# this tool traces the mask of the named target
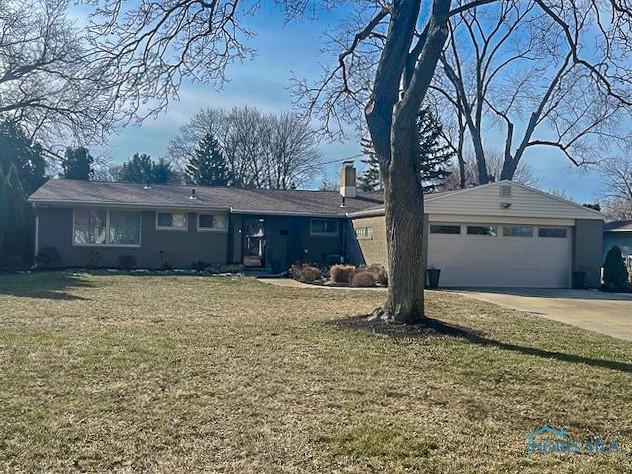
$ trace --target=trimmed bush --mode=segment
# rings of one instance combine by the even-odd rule
[[[137,264],[137,260],[135,256],[127,254],[123,254],[118,257],[118,263],[119,269],[126,270],[130,270],[136,268]]]
[[[356,271],[355,267],[351,265],[338,264],[334,265],[330,268],[330,277],[333,282],[340,284],[351,284],[353,276]]]
[[[605,259],[603,269],[603,279],[605,288],[609,291],[622,291],[629,290],[630,286],[628,283],[628,273],[622,255],[621,249],[617,246],[613,246],[608,252]]]
[[[313,266],[305,265],[299,271],[299,280],[306,283],[310,283],[318,280],[322,278],[321,270]]]
[[[58,250],[54,247],[42,247],[39,251],[35,259],[37,264],[47,267],[61,260]]]
[[[386,270],[383,265],[379,264],[373,264],[368,266],[366,270],[372,273],[375,277],[377,283],[384,286],[388,286],[388,275]]]
[[[351,284],[354,287],[376,287],[376,279],[375,274],[367,270],[361,270],[356,272],[353,276]]]
[[[299,281],[306,283],[311,283],[318,280],[322,278],[322,273],[320,269],[309,264],[300,263],[296,263],[290,267],[289,272],[290,277]]]

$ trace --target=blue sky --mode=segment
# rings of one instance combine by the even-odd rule
[[[169,140],[177,134],[178,128],[202,107],[231,107],[237,105],[256,106],[267,111],[277,111],[292,108],[291,97],[288,89],[292,71],[298,76],[314,80],[320,73],[319,60],[325,60],[320,53],[323,32],[334,27],[337,19],[333,14],[329,14],[316,21],[301,21],[285,25],[280,11],[263,2],[264,6],[252,18],[247,19],[248,25],[257,35],[249,43],[257,52],[256,58],[250,62],[232,65],[226,74],[230,81],[219,91],[208,85],[185,83],[180,92],[180,100],[172,102],[167,110],[154,119],[148,119],[139,127],[128,127],[110,138],[108,152],[114,163],[122,163],[136,152],[147,153],[157,159],[165,154]],[[555,190],[562,192],[580,202],[591,202],[597,199],[600,183],[599,175],[593,171],[577,171],[569,162],[556,152],[545,147],[532,148],[526,156],[540,181],[539,187],[546,191]],[[361,150],[355,138],[342,143],[322,143],[323,160],[329,161],[357,154]],[[336,176],[337,165],[329,165],[325,172],[332,178]],[[488,145],[501,149],[492,136],[487,141]],[[322,180],[322,176],[317,176],[310,187],[317,187]]]

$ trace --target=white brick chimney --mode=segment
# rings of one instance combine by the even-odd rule
[[[340,193],[343,198],[356,198],[356,170],[353,161],[344,161],[341,168],[339,173],[340,183]]]

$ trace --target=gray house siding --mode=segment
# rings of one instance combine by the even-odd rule
[[[603,246],[603,220],[576,219],[573,234],[572,263],[573,271],[580,271],[586,273],[585,285],[590,288],[599,288],[601,284],[602,248]]]
[[[338,219],[339,234],[334,237],[310,235],[311,217],[269,215],[229,214],[228,231],[198,232],[197,227],[197,213],[188,213],[188,229],[184,231],[156,229],[156,210],[141,210],[141,235],[139,247],[92,246],[73,246],[73,208],[37,207],[36,211],[38,218],[38,249],[45,247],[56,247],[62,260],[55,264],[59,267],[83,267],[90,263],[95,263],[100,267],[117,268],[120,255],[133,255],[137,260],[138,267],[153,269],[160,268],[161,262],[166,261],[176,268],[189,268],[193,262],[202,261],[214,264],[243,263],[243,223],[246,218],[263,218],[265,222],[266,254],[266,266],[269,267],[272,260],[278,260],[282,271],[295,262],[301,261],[325,265],[333,255],[344,255],[345,247],[344,242],[346,219]]]
[[[337,255],[344,256],[345,248],[344,242],[346,219],[338,219],[338,235],[334,237],[322,236],[313,236],[310,231],[311,217],[249,214],[231,214],[230,238],[232,253],[231,258],[233,263],[241,263],[243,256],[243,224],[246,219],[264,219],[264,224],[266,244],[266,266],[270,267],[272,260],[278,260],[281,270],[286,269],[295,262],[307,262],[322,265],[326,264],[331,256]]]
[[[157,230],[155,225],[156,211],[141,211],[141,242],[139,247],[81,246],[73,246],[73,208],[36,208],[38,223],[38,249],[45,247],[56,247],[62,260],[56,266],[65,267],[83,267],[98,254],[97,264],[101,267],[117,267],[119,255],[133,255],[137,260],[139,267],[154,269],[159,267],[162,261],[166,260],[176,268],[189,268],[194,261],[204,261],[214,264],[228,264],[227,246],[228,232],[197,232],[197,213],[188,213],[188,227],[187,231]]]

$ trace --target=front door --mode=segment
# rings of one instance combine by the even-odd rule
[[[265,238],[265,220],[262,218],[245,218],[243,225],[243,265],[246,267],[263,267],[265,264],[265,249],[266,245]]]

